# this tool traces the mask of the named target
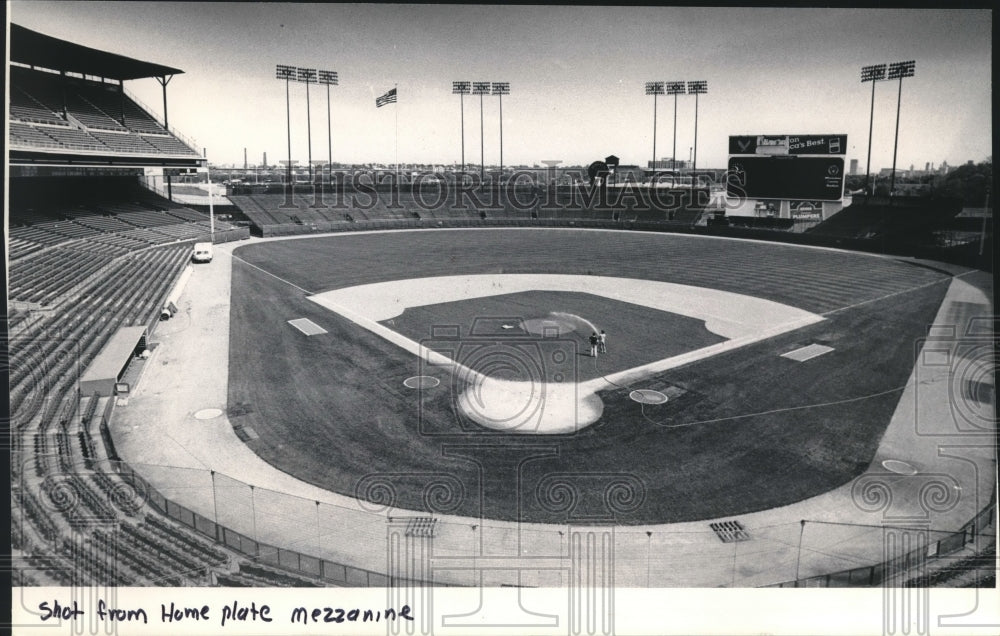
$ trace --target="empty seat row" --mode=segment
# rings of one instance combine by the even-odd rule
[[[142,135],[141,138],[163,154],[197,156],[197,152],[189,147],[174,136],[160,135]]]

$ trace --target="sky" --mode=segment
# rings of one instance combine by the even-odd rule
[[[848,134],[847,160],[858,159],[863,172],[868,149],[871,85],[859,82],[862,65],[916,59],[916,75],[902,81],[897,166],[983,161],[991,154],[992,13],[987,10],[828,9],[566,6],[374,5],[278,3],[56,2],[14,0],[8,5],[10,22],[72,42],[184,70],[168,86],[170,126],[198,143],[213,164],[242,164],[246,147],[250,164],[259,163],[265,151],[270,164],[287,157],[286,85],[274,77],[277,63],[339,72],[340,84],[330,88],[330,130],[325,87],[310,86],[307,114],[306,84],[290,84],[292,156],[305,163],[311,126],[312,158],[347,163],[404,163],[459,164],[462,156],[462,104],[450,91],[454,80],[510,82],[510,95],[503,97],[503,164],[534,165],[548,159],[579,166],[614,153],[625,164],[645,165],[653,156],[654,98],[644,94],[645,81],[706,80],[709,92],[697,99],[697,164],[706,168],[726,166],[730,134]],[[667,95],[656,98],[656,157],[690,159],[695,135],[695,97],[683,94],[676,99]],[[468,163],[500,161],[500,98],[491,96],[480,98],[464,97],[465,158]],[[899,82],[886,80],[875,85],[872,170],[891,166]],[[153,78],[126,82],[126,88],[157,114],[162,112],[162,88]],[[399,103],[376,109],[374,98],[397,86]]]

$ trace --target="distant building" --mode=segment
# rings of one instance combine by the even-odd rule
[[[647,161],[647,168],[653,170],[684,170],[689,168],[689,162],[685,160],[674,160],[667,158],[662,158],[656,161]]]
[[[858,175],[858,159],[850,159],[850,170],[849,175]]]

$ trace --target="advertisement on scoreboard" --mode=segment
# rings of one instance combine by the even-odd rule
[[[745,135],[729,137],[729,155],[842,155],[846,153],[847,141],[847,134],[827,134],[825,135]]]

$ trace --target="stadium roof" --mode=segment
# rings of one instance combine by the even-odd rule
[[[10,24],[10,58],[12,62],[61,71],[67,71],[117,80],[127,80],[181,74],[181,70],[87,47],[39,33],[15,24]]]

